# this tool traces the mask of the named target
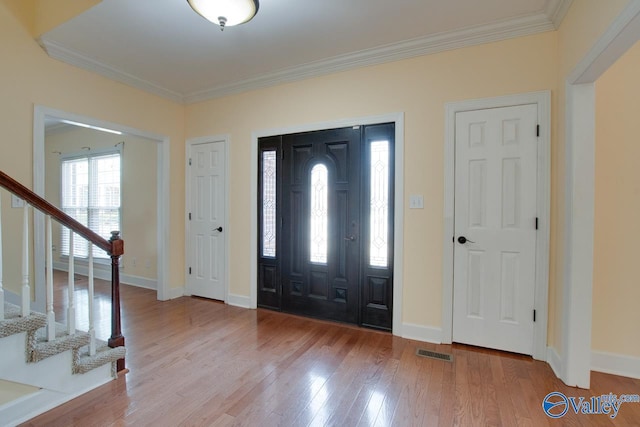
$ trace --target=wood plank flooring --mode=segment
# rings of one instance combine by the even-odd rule
[[[570,396],[587,398],[604,394],[640,394],[640,381],[598,373],[592,373],[592,389],[584,390],[568,387],[556,378],[548,365],[523,356],[459,345],[432,345],[395,337],[389,334],[262,310],[247,310],[200,298],[186,297],[166,302],[156,301],[155,292],[123,285],[122,290],[123,332],[126,338],[128,374],[24,424],[28,426],[418,426],[640,426],[640,403],[623,403],[616,419],[603,415],[576,415],[571,411],[557,421],[547,417],[542,409],[542,400],[549,392],[558,391]],[[453,353],[453,363],[415,356],[417,348]],[[99,310],[108,310],[108,285],[99,283],[96,291]],[[108,321],[98,323],[98,335],[103,339],[109,336]],[[80,283],[78,294],[84,292]]]

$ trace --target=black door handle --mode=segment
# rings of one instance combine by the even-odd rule
[[[223,230],[223,229],[220,225],[219,227],[213,230],[214,231],[222,232]]]
[[[467,239],[465,236],[461,236],[457,239],[460,244],[464,244],[468,242],[471,243],[476,243],[472,241]]]

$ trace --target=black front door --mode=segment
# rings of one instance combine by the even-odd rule
[[[369,262],[371,245],[380,241],[380,224],[373,224],[371,213],[372,182],[379,178],[372,178],[371,158],[371,137],[391,140],[388,146],[393,146],[391,136],[380,135],[380,128],[351,127],[264,138],[260,138],[260,181],[259,218],[260,246],[258,280],[258,305],[302,315],[387,329],[391,329],[392,206],[386,213],[383,236],[387,248],[385,254],[388,260],[383,268]],[[386,170],[387,206],[392,199],[392,167]],[[383,125],[387,134],[393,134],[393,125]],[[392,163],[390,155],[386,164]],[[378,234],[372,235],[374,227]]]
[[[282,307],[284,311],[352,323],[358,323],[358,292],[360,213],[360,130],[347,128],[283,136],[282,217]]]

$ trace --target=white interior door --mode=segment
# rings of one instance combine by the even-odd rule
[[[190,157],[190,189],[189,250],[187,290],[189,294],[220,300],[225,300],[226,283],[226,251],[225,184],[226,175],[225,166],[225,141],[191,145]]]
[[[537,105],[527,105],[462,112],[456,113],[455,140],[455,201],[453,341],[525,354],[533,354],[534,297],[535,291],[537,140]]]

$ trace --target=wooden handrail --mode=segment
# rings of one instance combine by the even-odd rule
[[[121,318],[119,288],[120,284],[119,275],[119,258],[124,252],[124,242],[119,235],[119,231],[111,231],[111,238],[107,240],[79,222],[0,170],[0,186],[23,200],[28,204],[54,219],[74,232],[83,237],[108,253],[111,259],[112,275],[112,325],[111,336],[108,341],[110,348],[124,346],[124,338],[121,332]],[[118,359],[117,366],[117,372],[125,371],[125,359]]]
[[[72,230],[105,251],[110,255],[123,255],[123,250],[122,239],[115,242],[106,239],[96,233],[53,205],[24,186],[0,170],[0,186],[24,200],[30,205],[57,220],[58,222]]]

